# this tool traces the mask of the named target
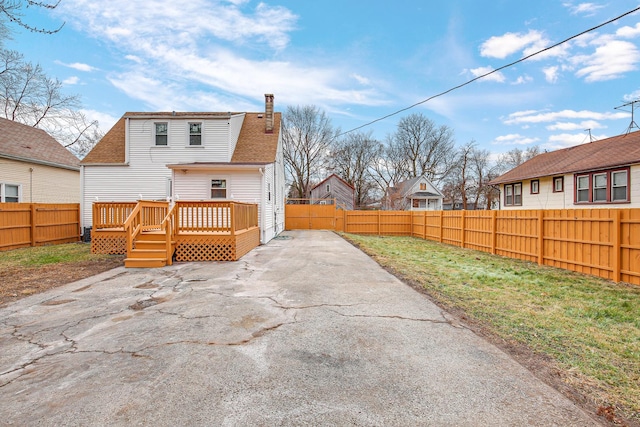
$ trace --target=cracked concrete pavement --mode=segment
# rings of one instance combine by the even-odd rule
[[[0,309],[0,424],[26,426],[153,425],[308,425],[405,426],[409,425],[598,426],[598,422],[488,342],[478,336],[331,231],[287,232],[234,263],[180,263],[160,269],[117,269],[21,300]]]

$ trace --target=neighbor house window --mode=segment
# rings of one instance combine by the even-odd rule
[[[576,202],[589,202],[589,175],[583,175],[577,177],[576,192],[577,192],[576,197]]]
[[[532,194],[539,194],[539,180],[533,180],[531,181],[530,192]]]
[[[189,123],[189,145],[194,146],[198,146],[202,145],[202,123]]]
[[[163,122],[161,123],[155,123],[155,146],[168,146],[168,123]]]
[[[522,206],[522,183],[516,183],[514,184],[508,184],[504,186],[505,196],[504,202],[505,206]]]
[[[330,184],[326,184],[326,192],[330,192]]]
[[[412,207],[415,208],[419,208],[419,200],[417,199],[413,199],[412,202]]]
[[[20,185],[8,184],[0,183],[0,202],[16,202],[14,203],[20,202]]]
[[[601,171],[582,174],[575,177],[576,184],[575,199],[575,203],[610,203],[629,202],[629,168],[621,170],[605,171]]]
[[[426,183],[420,183],[420,190],[424,190],[428,189],[426,187]]]
[[[593,202],[607,202],[607,173],[599,173],[593,175]]]
[[[214,199],[219,198],[226,199],[226,191],[227,189],[226,184],[226,180],[222,179],[212,179],[211,182],[211,198]]]
[[[553,180],[553,192],[563,192],[564,190],[564,177],[554,177]]]

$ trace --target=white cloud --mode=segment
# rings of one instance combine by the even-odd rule
[[[532,111],[511,113],[507,119],[503,119],[503,124],[516,125],[526,123],[537,123],[554,122],[562,120],[578,120],[582,119],[589,120],[607,120],[628,119],[630,115],[624,112],[612,113],[602,113],[585,110],[580,111],[570,110],[564,110],[556,112],[542,112]]]
[[[546,44],[547,42],[539,31],[531,30],[527,34],[517,33],[507,33],[501,36],[494,36],[490,38],[481,45],[480,50],[481,56],[503,59],[510,55],[522,50],[529,46],[540,43]]]
[[[625,26],[620,28],[616,31],[616,35],[621,37],[628,38],[634,38],[640,35],[640,23],[638,23],[633,27]]]
[[[546,130],[555,131],[559,130],[564,131],[568,131],[579,130],[604,128],[607,127],[594,120],[590,120],[588,121],[583,121],[578,123],[572,122],[557,122],[552,125],[546,126]]]
[[[604,6],[591,3],[582,3],[575,5],[568,3],[562,4],[570,9],[571,14],[575,15],[580,14],[587,16],[593,16],[598,10],[603,8]]]
[[[492,72],[493,73],[486,76],[481,79],[487,81],[503,82],[507,79],[505,77],[501,72],[493,72],[495,70],[491,67],[479,67],[474,69],[470,69],[469,72],[476,78]]]
[[[69,64],[56,60],[55,63],[60,65],[80,71],[86,72],[90,72],[96,70],[96,68],[87,64],[81,63],[75,62],[77,63],[71,63]]]
[[[518,85],[532,82],[533,80],[533,78],[527,75],[522,75],[524,76],[519,76],[515,81],[510,84],[514,85]]]
[[[581,133],[573,134],[565,133],[561,134],[553,135],[549,137],[546,143],[542,144],[542,148],[550,150],[556,150],[569,147],[591,142],[590,141],[589,133],[583,132]],[[606,135],[592,135],[592,139],[595,140],[603,139],[607,137]]]
[[[80,110],[90,122],[94,121],[98,121],[100,129],[105,133],[118,121],[120,117],[115,117],[108,114],[88,109]]]
[[[636,70],[640,61],[640,52],[634,44],[629,42],[616,40],[608,40],[596,48],[595,52],[589,55],[582,55],[572,58],[572,62],[578,69],[575,73],[577,77],[584,77],[587,82],[604,81],[621,77],[625,73]]]
[[[546,81],[550,83],[556,83],[558,79],[559,75],[559,67],[557,66],[551,66],[549,67],[543,68],[542,70],[545,76]]]
[[[535,143],[540,140],[537,138],[532,138],[523,136],[519,134],[507,134],[509,135],[498,136],[493,142],[494,145],[527,145]]]
[[[623,97],[623,100],[628,102],[640,99],[640,89],[637,90],[629,94],[625,94]]]
[[[68,85],[74,85],[79,83],[79,78],[76,76],[72,76],[62,81],[63,84]]]
[[[362,85],[370,85],[370,81],[369,79],[358,74],[355,74],[355,73],[350,76],[353,78],[359,83]]]

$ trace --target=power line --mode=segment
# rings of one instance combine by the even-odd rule
[[[593,31],[607,25],[635,12],[640,11],[640,6],[616,17],[589,29],[581,32],[545,48],[521,58],[515,61],[502,66],[496,69],[476,77],[461,84],[423,100],[389,114],[366,123],[357,127],[341,133],[336,136],[336,138],[347,134],[368,126],[408,110],[425,103],[431,100],[449,93],[502,70],[510,67],[563,44],[571,40]]]

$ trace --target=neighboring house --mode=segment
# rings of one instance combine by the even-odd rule
[[[325,200],[335,199],[337,207],[347,210],[354,210],[355,188],[344,180],[335,174],[332,174],[317,185],[312,188],[310,198],[315,199],[312,203],[332,203]]]
[[[79,160],[45,131],[0,117],[0,202],[51,203],[78,203],[80,199],[80,175]]]
[[[490,182],[491,185],[500,185],[501,195],[501,205],[503,209],[554,209],[577,208],[640,207],[640,131],[630,133],[538,155]]]
[[[414,211],[425,210],[442,210],[444,196],[424,175],[399,183],[393,187],[389,187],[385,193],[383,205],[385,210],[410,210]]]
[[[266,243],[284,229],[284,209],[285,187],[280,114],[273,111],[273,95],[265,95],[265,112],[254,113],[202,112],[186,112],[126,113],[81,162],[83,225],[88,228],[92,223],[91,208],[93,201],[185,200],[199,201],[204,200],[224,201],[228,200],[258,204],[259,222],[262,243]]]

